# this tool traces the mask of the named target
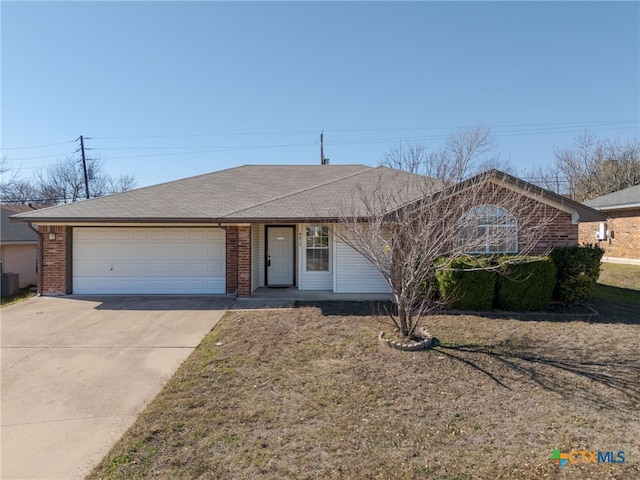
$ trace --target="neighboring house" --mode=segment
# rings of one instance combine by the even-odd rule
[[[28,205],[0,205],[1,214],[0,237],[0,252],[1,272],[6,273],[17,273],[19,277],[19,288],[37,284],[37,249],[38,235],[28,224],[9,221],[10,216],[21,213],[34,211],[34,208]]]
[[[354,217],[363,213],[360,205],[353,201],[354,192],[377,186],[405,192],[403,201],[409,204],[424,199],[424,192],[404,189],[417,175],[384,167],[374,168],[362,165],[240,166],[239,167],[99,198],[48,208],[19,215],[14,219],[36,223],[42,239],[42,294],[234,294],[245,297],[263,286],[293,286],[300,290],[321,290],[339,293],[387,293],[390,289],[380,274],[365,258],[335,236],[338,209],[350,204]],[[602,221],[605,217],[592,209],[499,172],[493,171],[482,177],[510,191],[523,192],[535,187],[542,195],[542,202],[558,210],[554,222],[539,239],[539,248],[578,243],[578,221]]]
[[[586,201],[585,204],[600,211],[608,217],[606,222],[591,222],[580,224],[579,239],[581,243],[596,243],[605,250],[603,261],[634,264],[640,264],[640,185],[637,185]]]

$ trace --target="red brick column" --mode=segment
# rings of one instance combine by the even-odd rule
[[[71,247],[72,231],[70,227],[58,226],[39,226],[38,230],[40,234],[42,245],[41,272],[42,283],[39,287],[39,291],[43,294],[67,294],[71,293]],[[54,238],[50,238],[50,234],[53,234]]]
[[[237,244],[238,254],[238,274],[237,276],[238,296],[249,296],[251,293],[251,226],[239,226],[238,229],[238,240]]]
[[[237,264],[238,266],[237,247],[238,227],[226,227],[226,294],[235,294],[237,289]]]

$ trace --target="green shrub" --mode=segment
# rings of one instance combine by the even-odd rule
[[[501,260],[502,265],[497,279],[496,306],[501,309],[515,311],[538,311],[546,309],[550,303],[556,282],[556,268],[550,257],[532,257],[519,259],[518,263],[509,264],[508,257]]]
[[[436,261],[436,275],[440,297],[450,308],[465,310],[490,310],[494,301],[496,275],[495,271],[483,269],[491,265],[490,259],[485,257],[465,258],[454,259],[442,258]]]
[[[579,246],[566,246],[554,248],[550,256],[557,269],[557,280],[554,297],[566,304],[576,303],[585,301],[591,297],[595,290],[596,283],[600,273],[600,265],[604,250],[596,245],[581,245]]]

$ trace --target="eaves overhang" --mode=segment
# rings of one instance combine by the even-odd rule
[[[89,226],[99,224],[120,224],[129,226],[133,224],[149,225],[158,224],[173,224],[177,225],[184,224],[220,225],[223,226],[227,225],[263,223],[332,223],[339,222],[341,218],[328,216],[326,217],[273,217],[245,218],[241,217],[205,218],[139,217],[129,217],[125,218],[119,217],[40,217],[36,218],[26,217],[11,217],[11,222],[25,222],[44,225],[57,225],[80,226],[84,225]],[[367,220],[364,218],[358,218],[358,220]]]

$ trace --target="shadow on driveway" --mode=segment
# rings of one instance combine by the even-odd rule
[[[193,311],[216,310],[228,310],[235,302],[235,298],[231,296],[221,295],[214,296],[210,295],[200,295],[184,296],[180,295],[170,296],[160,295],[156,296],[152,295],[131,295],[97,296],[73,295],[63,298],[97,303],[95,310],[121,310],[144,311],[161,311],[172,310]]]

